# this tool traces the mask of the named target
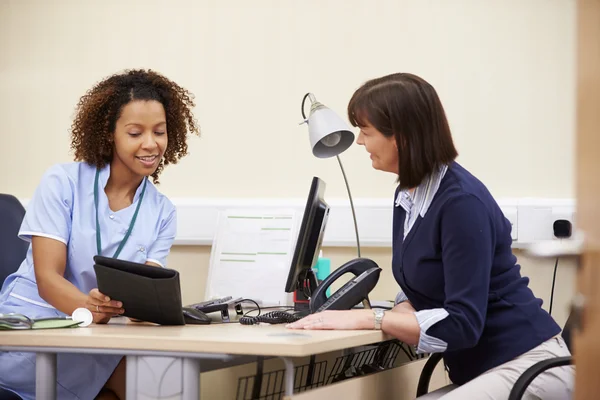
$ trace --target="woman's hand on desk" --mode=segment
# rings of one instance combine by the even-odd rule
[[[107,296],[103,294],[96,288],[90,291],[86,303],[86,308],[92,312],[93,318],[93,323],[100,324],[106,323],[114,316],[122,314],[124,311],[122,308],[122,303],[118,301],[112,300]]]
[[[322,330],[366,330],[375,329],[375,318],[373,310],[350,310],[346,311],[325,311],[320,313],[312,314],[300,320],[285,326],[291,329]],[[386,312],[382,321],[381,329],[386,333],[410,345],[418,345],[420,336],[420,326],[414,313],[408,310],[405,306],[398,308],[395,307],[391,312]]]
[[[373,329],[375,325],[374,315],[372,310],[348,310],[346,311],[326,311],[310,315],[286,326],[291,329],[327,330],[352,330]]]

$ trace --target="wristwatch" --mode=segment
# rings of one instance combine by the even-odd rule
[[[373,313],[375,318],[375,325],[374,329],[379,330],[381,330],[382,322],[384,317],[385,311],[386,310],[380,309],[373,309]]]

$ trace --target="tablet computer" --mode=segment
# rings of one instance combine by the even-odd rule
[[[185,325],[182,307],[179,273],[171,269],[163,268],[102,256],[94,256],[94,265],[98,286],[98,290],[112,299],[123,302],[124,316],[163,325]]]

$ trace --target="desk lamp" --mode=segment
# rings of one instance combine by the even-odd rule
[[[356,237],[358,257],[361,257],[359,236],[355,212],[351,194],[347,178],[339,155],[351,146],[354,140],[354,135],[347,124],[333,111],[316,100],[315,96],[311,93],[307,93],[303,98],[301,108],[302,116],[304,120],[301,124],[307,123],[309,131],[309,138],[313,155],[318,158],[325,158],[336,157],[342,173],[348,193],[353,219]],[[304,109],[307,97],[311,102],[310,112],[307,120]]]

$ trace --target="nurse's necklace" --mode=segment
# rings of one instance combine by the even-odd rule
[[[124,237],[112,258],[117,258],[124,246],[130,235],[136,221],[139,209],[142,202],[146,187],[147,179],[148,178],[144,178],[144,182],[142,190],[138,200],[138,203],[131,221],[128,229]],[[98,216],[98,183],[100,170],[98,168],[95,175],[94,192],[94,198],[96,217],[96,233],[97,251],[97,255],[101,255],[102,244],[101,241],[101,234]]]

